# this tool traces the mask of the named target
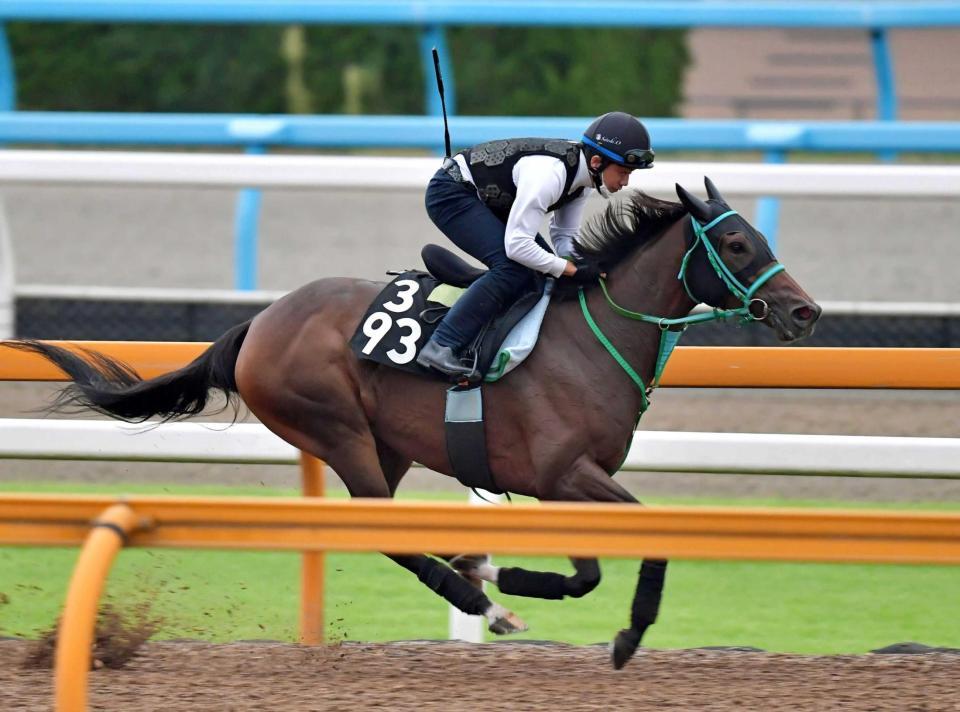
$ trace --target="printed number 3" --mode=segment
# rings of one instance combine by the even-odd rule
[[[409,329],[410,333],[399,337],[400,344],[404,350],[391,349],[385,353],[394,362],[401,365],[411,362],[416,354],[415,346],[422,333],[420,325],[414,318],[399,318],[396,323],[400,329]],[[362,329],[363,334],[370,339],[362,349],[362,353],[369,354],[375,349],[377,345],[391,329],[393,325],[393,321],[390,315],[384,312],[373,312],[364,323]]]
[[[413,360],[416,355],[416,350],[415,345],[422,333],[420,325],[415,319],[409,318],[401,318],[397,320],[397,327],[409,329],[410,333],[399,337],[400,344],[403,348],[403,352],[392,349],[387,352],[387,356],[396,363],[401,364],[406,364]]]
[[[413,295],[419,290],[419,283],[414,280],[398,280],[395,284],[399,288],[397,294],[398,302],[384,302],[383,307],[389,311],[395,313],[401,313],[406,311],[414,304]]]

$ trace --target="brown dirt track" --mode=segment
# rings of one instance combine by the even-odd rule
[[[622,671],[612,671],[603,646],[578,647],[556,644],[495,643],[476,646],[457,643],[343,644],[324,649],[273,643],[238,643],[226,645],[186,642],[148,643],[142,655],[124,670],[102,669],[91,673],[90,709],[122,712],[256,710],[298,711],[371,709],[390,710],[624,710],[647,709],[706,710],[960,710],[960,655],[937,653],[917,655],[808,656],[709,650],[644,651]],[[22,641],[0,641],[0,710],[50,710],[52,698],[51,672],[21,669],[29,645]]]

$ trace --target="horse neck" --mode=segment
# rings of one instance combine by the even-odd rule
[[[685,245],[682,220],[678,220],[659,237],[632,252],[608,272],[607,286],[612,300],[625,309],[657,317],[676,318],[686,315],[695,305],[686,293],[677,275],[681,266]],[[657,325],[639,322],[616,314],[607,303],[602,291],[595,288],[587,294],[587,304],[595,321],[607,337],[647,384],[652,380],[659,348],[660,330]]]

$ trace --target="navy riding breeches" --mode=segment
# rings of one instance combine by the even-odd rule
[[[472,184],[458,181],[441,168],[431,180],[426,190],[425,201],[427,213],[436,226],[457,246],[486,265],[490,270],[471,285],[444,317],[432,336],[433,340],[458,352],[474,340],[486,322],[519,297],[530,285],[532,270],[506,257],[504,244],[505,226],[481,200]]]

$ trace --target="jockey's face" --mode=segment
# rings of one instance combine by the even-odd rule
[[[610,193],[615,193],[625,187],[628,183],[630,175],[634,169],[610,163],[603,170],[601,174],[601,181]],[[599,168],[601,161],[600,156],[593,156],[591,159],[591,167],[595,170]]]

